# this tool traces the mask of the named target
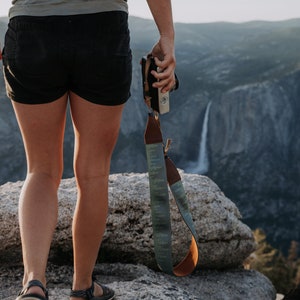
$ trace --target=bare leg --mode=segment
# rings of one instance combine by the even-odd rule
[[[67,97],[66,95],[56,101],[48,104],[36,105],[29,105],[13,102],[14,108],[22,135],[26,153],[27,163],[27,176],[20,196],[19,209],[19,216],[20,230],[22,245],[24,268],[24,277],[23,282],[24,286],[28,281],[35,279],[40,280],[45,286],[46,282],[45,273],[50,246],[57,219],[57,191],[61,177],[63,166],[62,150],[66,110]],[[27,292],[43,294],[40,288],[33,287]]]
[[[75,134],[75,147],[74,166],[78,189],[78,197],[73,224],[74,273],[73,290],[87,289],[91,286],[91,282],[92,273],[97,257],[102,238],[105,230],[108,206],[108,180],[111,156],[118,136],[121,118],[123,109],[123,105],[117,106],[104,106],[91,103],[86,101],[75,94],[71,94],[70,99],[72,116]],[[102,292],[100,286],[95,286],[95,294],[101,295]]]

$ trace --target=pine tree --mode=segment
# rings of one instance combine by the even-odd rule
[[[254,231],[254,235],[257,245],[257,249],[254,254],[254,259],[250,263],[250,267],[260,272],[269,278],[275,287],[277,292],[285,294],[293,287],[293,274],[286,258],[276,249],[266,242],[266,234],[261,229],[257,229]],[[291,259],[294,259],[294,245],[291,251]]]
[[[298,260],[297,269],[295,280],[295,283],[298,287],[300,284],[300,260]]]
[[[291,241],[291,243],[288,253],[288,261],[291,265],[295,263],[297,261],[298,257],[298,243],[295,241]]]

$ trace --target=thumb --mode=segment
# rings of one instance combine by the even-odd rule
[[[158,59],[162,61],[163,59],[164,61],[164,56],[161,48],[159,43],[157,43],[152,49],[151,53],[153,57],[157,57]]]

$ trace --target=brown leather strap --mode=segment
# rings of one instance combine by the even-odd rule
[[[145,144],[149,144],[162,143],[163,141],[163,139],[160,127],[160,123],[158,119],[154,115],[150,114],[149,114],[144,137],[145,139]]]

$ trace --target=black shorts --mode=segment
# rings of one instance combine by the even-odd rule
[[[17,102],[29,104],[39,104],[52,102],[70,91],[91,102],[104,105],[118,105],[126,102],[130,95],[130,89],[132,73],[132,57],[130,47],[130,39],[128,25],[128,13],[115,11],[87,15],[38,17],[24,16],[15,17],[10,20],[5,39],[3,58],[4,72],[8,97]]]

